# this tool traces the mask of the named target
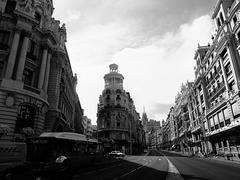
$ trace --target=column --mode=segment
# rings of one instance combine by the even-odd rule
[[[52,57],[50,53],[49,52],[47,60],[47,64],[45,76],[44,84],[44,88],[43,88],[45,92],[47,92],[49,77],[50,67],[50,63],[51,57]]]
[[[43,88],[43,84],[45,75],[46,65],[48,50],[46,47],[43,51],[42,60],[40,70],[38,84],[38,88],[41,89]]]
[[[231,45],[229,43],[228,45],[227,52],[229,53],[230,57],[230,62],[233,69],[232,69],[234,77],[236,77],[233,79],[237,80],[235,82],[237,86],[237,88],[239,88],[238,85],[240,81],[239,72],[238,63],[237,65],[236,58],[235,53],[234,53]]]
[[[238,75],[237,64],[235,62],[235,56],[233,54],[231,46],[228,44],[227,49],[228,55],[229,53],[231,67],[232,69],[233,76],[235,81],[235,83],[237,86],[238,89],[239,78]]]
[[[25,65],[27,51],[29,42],[29,38],[28,36],[30,35],[28,35],[24,37],[23,43],[21,51],[18,65],[16,79],[20,81],[22,81],[23,73]]]
[[[207,96],[207,95],[206,91],[207,93],[206,87],[206,83],[204,79],[201,84],[202,88],[203,94],[205,105],[205,116],[208,108],[209,110],[209,104]]]
[[[223,141],[221,139],[221,145],[222,151],[225,151],[225,149]]]
[[[21,31],[18,29],[16,29],[13,40],[9,56],[7,66],[5,77],[8,79],[11,79],[12,77],[14,66],[16,61],[16,57],[19,43],[20,35]]]

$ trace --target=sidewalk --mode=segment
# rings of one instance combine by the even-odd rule
[[[194,158],[206,159],[211,160],[220,161],[230,163],[240,164],[240,161],[232,160],[234,159],[229,160],[228,161],[226,157],[222,157],[216,156],[206,157],[202,155],[198,154],[200,155],[193,155],[184,153],[186,154],[182,153],[184,152],[172,151],[162,150],[160,151],[167,152],[173,154],[174,154],[187,157]]]

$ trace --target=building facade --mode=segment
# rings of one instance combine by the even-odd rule
[[[240,142],[240,91],[240,56],[239,52],[240,28],[240,2],[237,0],[230,0],[226,1],[222,0],[218,0],[213,12],[212,18],[216,26],[216,32],[212,37],[212,42],[205,46],[198,46],[194,58],[196,62],[195,73],[195,80],[193,84],[187,88],[187,107],[186,111],[189,117],[190,126],[183,127],[183,131],[180,128],[181,124],[177,124],[176,132],[180,138],[181,132],[191,130],[188,138],[187,145],[193,153],[213,153],[217,155],[222,155],[239,160]],[[182,116],[184,112],[178,112],[176,108],[176,117]],[[184,102],[182,99],[180,102]]]
[[[122,74],[118,73],[118,65],[114,64],[110,64],[110,72],[104,76],[105,83],[105,87],[102,93],[99,98],[98,110],[97,115],[97,123],[98,139],[103,142],[105,151],[118,150],[122,151],[129,154],[137,153],[143,149],[142,147],[144,143],[145,136],[142,125],[139,119],[140,119],[139,115],[136,110],[133,100],[130,95],[130,93],[125,91],[123,87],[123,80],[124,78]]]
[[[53,5],[52,0],[22,0],[3,0],[0,4],[0,97],[0,122],[2,131],[7,128],[9,132],[1,135],[1,140],[12,141],[23,141],[26,136],[38,135],[44,131],[74,131],[74,122],[76,121],[74,116],[76,100],[78,98],[75,90],[77,81],[76,76],[73,76],[65,44],[66,40],[66,32],[65,25],[60,26],[60,22],[52,17],[53,9]]]

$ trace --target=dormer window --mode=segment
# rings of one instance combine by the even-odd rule
[[[222,13],[220,13],[220,18],[222,23],[224,23],[224,19]]]
[[[211,55],[211,59],[213,60],[214,59],[214,55],[212,53]]]
[[[217,26],[220,27],[221,25],[220,19],[218,17],[217,19]]]
[[[41,14],[39,12],[35,12],[35,18],[38,22],[39,24],[41,20]]]
[[[121,100],[120,96],[118,95],[117,94],[116,100],[119,101]]]
[[[237,21],[237,19],[236,15],[234,15],[233,19],[234,25]]]

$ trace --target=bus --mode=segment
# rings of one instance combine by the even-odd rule
[[[16,167],[20,166],[26,162],[26,143],[18,142],[0,142],[0,178],[1,180],[3,175],[7,173],[8,170],[13,169]]]
[[[82,134],[67,132],[46,132],[37,137],[28,138],[26,142],[26,161],[22,166],[31,171],[32,175],[33,173],[35,177],[47,176],[61,172],[67,172],[76,169],[84,168],[92,165],[97,162],[101,161],[103,157],[102,152],[102,147],[100,143],[95,139],[91,139]],[[9,173],[15,173],[8,169],[6,176],[9,176]]]

